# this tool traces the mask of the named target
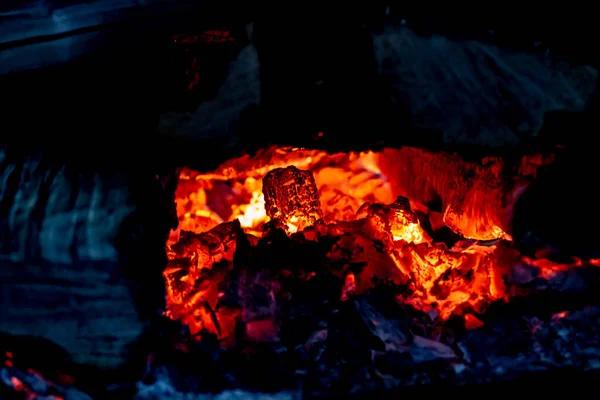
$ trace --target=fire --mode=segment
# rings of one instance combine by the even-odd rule
[[[247,232],[256,234],[258,228],[269,220],[265,207],[265,200],[262,190],[263,178],[272,170],[292,166],[311,171],[317,186],[324,217],[332,221],[349,221],[353,219],[358,208],[367,201],[379,203],[391,203],[394,199],[390,186],[377,166],[375,153],[355,153],[330,155],[324,152],[300,149],[280,148],[274,148],[261,152],[252,160],[248,156],[233,160],[223,165],[215,172],[202,174],[186,169],[181,172],[177,196],[178,215],[180,216],[180,229],[197,233],[204,232],[225,221],[238,219]]]
[[[367,287],[373,277],[409,285],[410,289],[397,297],[399,301],[425,311],[432,311],[444,320],[461,308],[480,313],[486,303],[507,296],[503,275],[508,264],[515,261],[505,247],[476,241],[511,240],[506,228],[510,223],[504,203],[524,186],[522,181],[515,181],[512,188],[504,185],[502,166],[497,160],[488,160],[483,164],[469,163],[448,155],[435,157],[430,153],[411,148],[374,152],[329,154],[323,151],[289,148],[272,148],[261,151],[254,157],[246,156],[226,162],[213,172],[201,173],[187,169],[182,170],[176,195],[181,234],[169,241],[169,267],[164,273],[167,283],[167,316],[187,322],[193,333],[205,329],[222,336],[225,325],[232,326],[231,318],[240,318],[239,312],[230,310],[226,313],[214,309],[222,294],[215,283],[207,283],[201,277],[224,260],[232,263],[238,235],[245,235],[252,247],[270,230],[278,228],[290,235],[302,235],[303,240],[318,241],[322,238],[339,238],[327,256],[332,262],[367,265],[368,273],[347,272],[340,297],[343,301]],[[437,219],[466,239],[449,248],[443,243],[434,243],[422,224]],[[424,204],[440,198],[443,210],[432,211]],[[470,329],[482,323],[473,315],[467,321]],[[540,266],[548,274],[559,266]]]

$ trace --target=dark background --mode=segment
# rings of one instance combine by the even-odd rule
[[[418,130],[405,119],[391,115],[389,86],[378,77],[369,34],[382,30],[384,25],[407,21],[408,26],[421,35],[440,34],[452,38],[488,41],[503,47],[532,52],[550,51],[558,58],[577,63],[599,65],[594,39],[596,28],[585,10],[548,9],[531,12],[498,8],[422,7],[374,2],[338,5],[313,2],[287,2],[271,7],[260,2],[195,4],[182,11],[179,6],[189,3],[184,1],[164,3],[160,12],[147,16],[142,12],[126,20],[115,14],[115,21],[58,35],[40,35],[6,13],[11,10],[25,10],[41,4],[58,11],[79,2],[71,1],[4,3],[2,20],[23,27],[19,40],[3,40],[0,49],[5,53],[27,47],[29,57],[5,57],[3,63],[4,75],[0,78],[3,106],[2,136],[13,142],[54,146],[69,156],[110,153],[120,160],[146,156],[146,161],[163,160],[167,163],[184,164],[199,158],[207,160],[206,166],[222,161],[229,153],[263,146],[269,143],[307,145],[344,150],[348,148],[370,148],[383,144],[395,146],[406,144],[434,147],[443,145],[438,133]],[[261,108],[243,116],[240,126],[242,140],[234,150],[221,149],[219,142],[201,144],[192,155],[181,150],[188,147],[171,138],[157,137],[155,129],[161,112],[190,109],[213,95],[226,73],[227,65],[246,42],[244,25],[254,21],[253,41],[259,53],[262,96]],[[170,39],[172,34],[202,32],[207,29],[228,30],[236,34],[237,41],[220,45],[207,45],[201,50],[205,74],[202,90],[184,91],[182,81],[186,58]],[[553,116],[552,128],[545,127],[542,136],[552,142],[569,140],[586,148],[588,134],[579,134],[583,129],[569,129],[571,134],[559,138],[563,127],[581,123],[586,129],[597,120],[582,115]],[[326,131],[324,138],[315,143],[313,138],[318,131]],[[318,79],[328,83],[317,90],[314,84]]]

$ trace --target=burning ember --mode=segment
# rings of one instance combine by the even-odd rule
[[[241,242],[246,242],[251,251],[259,251],[261,241],[268,244],[277,231],[283,232],[297,243],[322,243],[325,262],[344,284],[339,296],[343,300],[372,288],[378,283],[390,283],[403,287],[396,295],[398,303],[411,306],[445,321],[454,313],[467,314],[468,326],[481,326],[477,318],[493,300],[506,300],[511,293],[507,291],[506,278],[517,264],[524,263],[548,279],[569,266],[524,258],[510,247],[510,236],[506,231],[509,226],[510,202],[526,184],[527,172],[521,172],[518,180],[504,181],[501,161],[488,159],[484,165],[471,164],[448,155],[439,156],[411,148],[362,153],[334,154],[303,149],[271,148],[251,158],[247,156],[228,162],[212,173],[202,174],[186,169],[181,172],[177,200],[180,230],[173,233],[169,241],[169,266],[164,274],[167,281],[168,316],[185,322],[194,334],[205,329],[225,339],[234,333],[229,309],[224,315],[218,306],[226,294],[220,287],[226,279],[224,274],[218,279],[205,277],[215,274],[215,265],[236,264],[236,251]],[[445,242],[431,240],[436,232],[446,226],[462,237],[449,247]],[[266,290],[273,305],[282,290],[270,285]],[[440,198],[443,209],[435,211],[424,205]],[[254,329],[255,322],[244,315],[237,315],[239,319]],[[305,273],[308,265],[288,273]],[[524,170],[531,160],[524,159],[520,168]],[[582,265],[578,259],[572,265]]]

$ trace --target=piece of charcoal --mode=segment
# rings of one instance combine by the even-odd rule
[[[166,282],[167,296],[167,316],[173,319],[180,319],[190,326],[190,332],[194,334],[206,329],[218,335],[222,335],[216,311],[219,289],[219,284],[225,277],[225,272],[233,267],[233,258],[238,242],[244,235],[238,220],[230,222],[221,224],[207,232],[200,234],[195,234],[188,232],[182,232],[179,242],[171,247],[171,252],[182,258],[171,259],[163,274]]]
[[[185,258],[183,259],[179,259],[171,260],[168,266],[163,273],[166,284],[166,289],[171,301],[178,303],[182,303],[184,297],[190,294],[194,287],[195,281],[199,277],[197,268],[192,268],[192,263],[191,259]]]
[[[413,363],[418,364],[433,361],[438,361],[458,358],[455,353],[449,346],[439,342],[412,334],[407,320],[405,320],[406,314],[395,300],[384,292],[382,293],[377,292],[361,296],[354,303],[357,311],[372,334],[384,343],[384,349],[379,350],[383,353],[399,353],[408,355]]]
[[[366,203],[361,206],[357,212],[357,219],[364,219],[368,222],[367,231],[372,238],[381,241],[385,243],[393,241],[393,237],[391,232],[390,215],[390,211],[389,206],[376,203]]]
[[[170,255],[173,259],[182,258],[191,260],[196,268],[202,268],[205,266],[209,266],[211,262],[210,249],[200,241],[200,235],[193,234],[189,232],[181,232],[180,241],[170,247]]]
[[[409,276],[402,273],[388,253],[382,243],[371,238],[363,234],[348,234],[340,237],[333,245],[327,256],[333,262],[347,265],[355,277],[354,288],[355,293],[359,294],[374,286],[378,282],[392,282],[399,285],[407,283]]]
[[[387,318],[379,311],[377,305],[384,306],[380,304],[373,304],[372,299],[368,296],[364,296],[356,300],[354,304],[358,313],[367,327],[374,336],[380,339],[384,346],[382,350],[404,352],[411,341],[411,334],[409,328],[406,323],[397,318],[402,315],[400,312],[396,318]],[[392,304],[392,308],[399,309],[398,304]],[[393,298],[389,301],[394,302]]]
[[[265,200],[265,207],[267,215],[272,219],[279,220],[289,232],[301,231],[306,227],[314,225],[316,221],[322,218],[322,212],[316,184],[312,172],[298,169],[294,165],[286,168],[278,168],[269,172],[263,179],[263,192]]]
[[[579,261],[571,264],[560,264],[547,260],[534,260],[527,257],[524,257],[511,268],[511,272],[507,277],[507,282],[518,287],[534,289],[550,289],[565,293],[569,293],[596,292],[600,280],[600,269],[593,265],[587,264],[579,265]]]
[[[419,363],[443,360],[456,359],[457,357],[456,353],[450,347],[443,343],[423,337],[414,335],[413,338],[410,353],[414,362]]]
[[[356,289],[356,279],[354,274],[352,273],[348,273],[345,278],[344,282],[344,286],[343,286],[341,295],[340,297],[341,301],[346,301],[355,293]]]
[[[409,271],[413,278],[419,285],[428,290],[433,286],[435,280],[444,272],[448,269],[458,265],[464,257],[462,254],[449,251],[443,243],[437,243],[431,246],[424,244],[417,244],[411,243],[402,247],[402,251],[396,261],[400,269]]]
[[[240,224],[240,220],[236,220],[218,225],[209,231],[204,233],[199,236],[201,242],[208,247],[214,262],[218,262],[223,259],[230,261],[232,261],[238,239],[244,234]]]
[[[422,243],[417,245],[411,244],[404,245],[395,260],[402,270],[408,270],[417,286],[423,289],[436,301],[430,303],[444,320],[448,317],[459,304],[468,304],[478,311],[492,300],[502,297],[505,291],[496,284],[497,278],[493,269],[494,262],[497,258],[492,252],[492,248],[477,248],[482,251],[459,251],[449,250],[442,242],[432,245]],[[418,298],[412,299],[408,298],[408,302],[416,306],[423,305]]]
[[[275,343],[280,341],[279,335],[279,329],[278,325],[273,318],[267,317],[267,318],[255,320],[249,322],[245,324],[245,340],[256,343]]]
[[[418,243],[431,240],[421,227],[418,219],[412,210],[408,198],[399,195],[392,204],[386,205],[375,203],[366,203],[361,206],[357,212],[357,218],[361,219],[364,218],[369,222],[369,232],[376,239],[386,242],[402,240],[411,243]]]
[[[352,221],[337,221],[327,224],[318,222],[313,229],[319,238],[327,237],[334,237],[341,236],[345,234],[360,234],[368,231],[368,227],[369,221],[365,218]]]
[[[398,196],[396,200],[390,205],[391,213],[390,227],[394,240],[403,240],[407,242],[413,242],[418,243],[423,241],[426,235],[419,223],[419,221],[412,209],[408,197]],[[427,237],[426,241],[430,241]]]
[[[277,306],[276,301],[276,294],[279,289],[279,284],[273,279],[272,274],[268,271],[249,272],[243,273],[240,288],[240,292],[243,303],[243,319],[245,323],[266,318],[274,318]]]

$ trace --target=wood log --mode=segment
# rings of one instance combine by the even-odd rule
[[[509,235],[522,251],[534,251],[538,248],[550,247],[558,253],[587,259],[600,257],[597,242],[597,235],[584,233],[600,223],[590,178],[598,170],[594,146],[570,146],[549,155],[538,154],[526,155],[514,160],[494,158],[487,158],[476,161],[467,160],[455,154],[428,151],[407,147],[400,149],[386,149],[377,156],[377,164],[391,184],[393,196],[404,195],[414,201],[438,207],[443,216],[443,221],[450,229],[467,237],[480,240],[489,240]]]
[[[75,363],[108,370],[127,364],[136,350],[136,345],[144,339],[152,322],[164,306],[164,283],[161,274],[166,264],[164,243],[173,224],[175,181],[169,181],[169,174],[157,174],[149,169],[112,170],[101,166],[90,168],[54,159],[46,153],[24,154],[5,147],[0,150],[0,286],[2,303],[0,309],[0,334],[25,335],[46,339],[64,348]]]
[[[441,152],[432,152],[414,148],[405,147],[400,149],[386,149],[377,155],[377,164],[391,184],[393,196],[405,196],[414,201],[439,207],[444,216],[444,222],[450,229],[468,238],[480,240],[491,240],[510,235],[512,231],[512,219],[515,205],[519,197],[536,177],[539,167],[553,162],[554,156],[532,155],[524,156],[514,163],[496,158],[485,158],[478,162],[467,160],[458,155]]]

